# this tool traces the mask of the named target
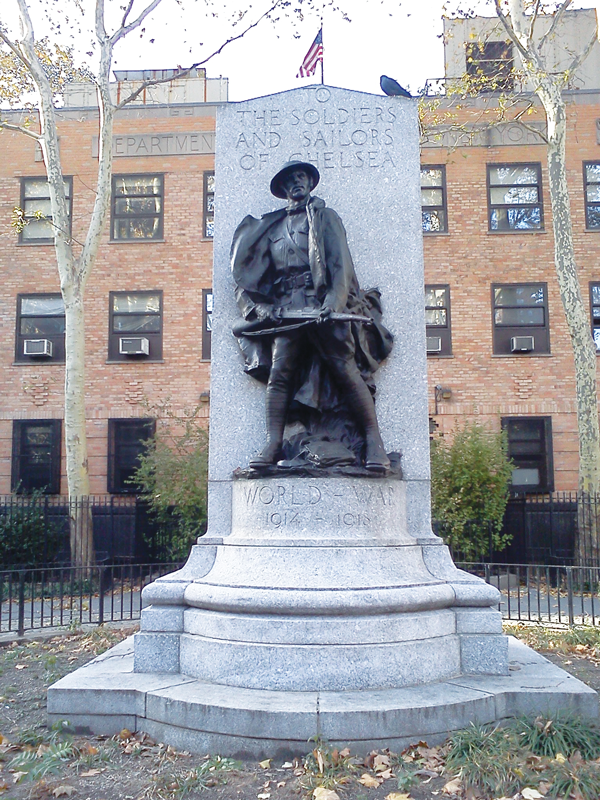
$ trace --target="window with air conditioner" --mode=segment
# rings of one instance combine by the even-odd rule
[[[153,361],[162,360],[162,292],[157,290],[151,291],[127,292],[111,292],[109,296],[109,350],[108,357],[110,361],[119,361],[144,360]]]
[[[202,360],[210,360],[211,356],[212,317],[213,311],[213,294],[212,289],[205,289],[202,293],[202,300],[203,304],[202,315]]]
[[[61,294],[19,294],[17,298],[16,333],[15,340],[15,362],[22,364],[36,364],[64,362],[65,356],[65,314],[63,300]]]
[[[493,334],[494,355],[511,355],[517,357],[524,357],[550,353],[549,326],[547,292],[547,285],[543,283],[529,284],[492,284]]]
[[[425,285],[426,346],[428,355],[435,356],[447,356],[452,354],[452,349],[450,315],[450,287],[446,285]]]

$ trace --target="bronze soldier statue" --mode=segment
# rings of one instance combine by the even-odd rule
[[[303,421],[307,437],[342,440],[370,472],[385,473],[390,467],[376,419],[372,374],[391,350],[392,336],[382,325],[378,290],[360,290],[342,222],[336,212],[310,194],[321,178],[314,164],[291,160],[277,172],[270,184],[272,194],[287,201],[287,207],[263,215],[260,220],[248,215],[234,233],[231,255],[236,297],[243,319],[233,328],[246,359],[246,372],[267,382],[266,406],[267,444],[250,462],[249,467],[259,470],[283,462],[284,428],[291,419]],[[358,446],[347,426],[340,436],[340,418],[350,419],[359,438]]]

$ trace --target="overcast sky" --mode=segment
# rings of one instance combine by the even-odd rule
[[[323,0],[325,84],[380,94],[379,76],[386,73],[415,93],[424,86],[426,80],[443,77],[442,4],[441,0],[338,0],[346,11],[350,21],[330,9],[327,0]],[[251,7],[247,20],[254,19],[268,6],[267,0],[213,0],[217,18],[205,14],[206,0],[183,0],[181,9],[175,0],[164,0],[145,25],[145,34],[134,32],[116,49],[114,66],[118,69],[159,69],[185,66],[202,59],[241,27],[230,28],[228,11]],[[240,100],[320,82],[320,70],[313,78],[296,79],[296,73],[320,26],[320,14],[312,10],[299,25],[284,19],[275,25],[265,21],[206,65],[208,77],[223,76],[229,78],[229,99]],[[90,49],[89,38],[76,32],[71,22],[78,14],[67,15],[72,0],[30,0],[36,21],[36,37],[48,33],[36,8],[44,4],[60,11],[61,31],[65,42],[74,42],[83,57],[94,67],[94,57],[84,55]],[[462,4],[484,15],[493,16],[493,0],[472,0]],[[14,21],[15,0],[0,0],[0,21],[9,24]],[[573,7],[597,7],[600,2],[577,0]],[[107,6],[118,10],[122,0],[107,0]],[[93,0],[83,0],[84,7],[93,8]],[[136,0],[136,7],[146,0]]]

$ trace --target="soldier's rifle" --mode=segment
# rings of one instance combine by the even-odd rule
[[[233,326],[232,331],[235,336],[242,336],[265,335],[275,333],[282,333],[312,324],[324,323],[328,321],[351,322],[356,322],[367,325],[373,324],[373,319],[366,316],[343,312],[332,312],[325,316],[321,316],[321,310],[312,308],[302,309],[280,309],[276,309],[276,318],[269,317],[261,320],[253,320],[249,321],[245,319],[238,320]]]

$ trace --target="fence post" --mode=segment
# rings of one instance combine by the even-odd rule
[[[104,574],[105,568],[101,563],[98,568],[99,570],[99,607],[98,624],[104,624],[104,593],[105,589],[104,584]]]
[[[566,566],[567,588],[567,593],[568,611],[569,625],[574,626],[574,614],[573,591],[573,582],[572,567]]]
[[[19,574],[18,615],[18,635],[23,637],[25,630],[25,571],[21,571]]]

